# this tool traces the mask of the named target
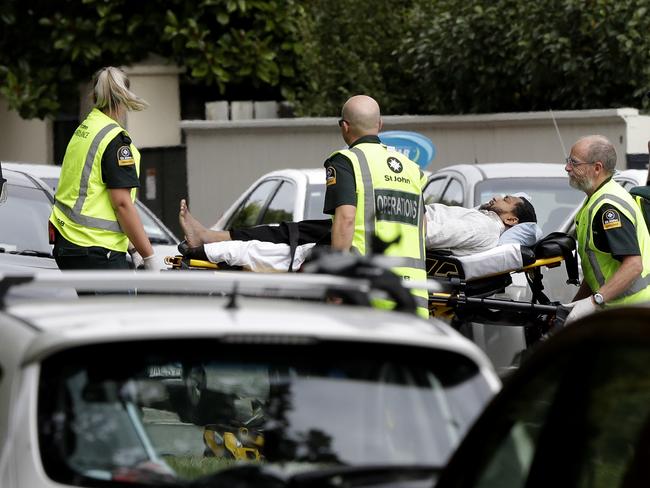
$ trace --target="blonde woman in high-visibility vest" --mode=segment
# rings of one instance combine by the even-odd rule
[[[604,136],[591,135],[579,139],[572,148],[565,167],[571,186],[584,192],[588,196],[575,218],[578,246],[584,278],[579,290],[571,304],[572,310],[566,320],[566,324],[604,307],[650,301],[650,236],[640,208],[630,194],[612,179],[617,157],[613,144]]]
[[[127,111],[137,111],[145,109],[148,104],[132,92],[127,76],[121,69],[114,67],[104,67],[93,76],[93,109],[75,131],[68,144],[64,158],[60,178],[50,219],[50,238],[54,245],[54,257],[60,269],[128,269],[126,254],[130,244],[143,257],[145,269],[156,269],[154,251],[144,229],[134,204],[139,181],[140,155],[125,128]]]
[[[383,254],[395,263],[390,268],[405,280],[425,281],[427,277],[425,267],[425,225],[422,189],[426,180],[418,165],[402,154],[388,149],[377,137],[382,126],[379,104],[367,95],[359,95],[349,98],[343,106],[339,123],[341,135],[349,149],[334,152],[324,163],[326,170],[326,189],[324,213],[333,215],[331,235],[331,245],[334,250],[358,252],[363,255],[372,253],[373,235],[390,244]],[[428,295],[426,290],[412,290],[418,312],[422,317],[428,317]]]

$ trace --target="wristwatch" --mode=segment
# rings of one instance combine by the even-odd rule
[[[593,295],[593,299],[594,303],[600,307],[602,307],[605,305],[605,301],[603,295],[598,292]]]

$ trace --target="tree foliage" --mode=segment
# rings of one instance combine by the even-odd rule
[[[0,15],[0,93],[8,100],[10,107],[18,111],[24,118],[43,117],[57,113],[62,102],[75,94],[79,83],[86,81],[95,70],[105,65],[128,65],[144,59],[152,53],[168,58],[187,68],[186,77],[215,85],[223,92],[227,86],[244,81],[256,86],[281,84],[295,75],[295,65],[302,46],[295,40],[303,9],[298,0],[154,0],[140,1],[118,0],[5,0]]]
[[[25,119],[56,114],[64,100],[75,95],[78,83],[87,80],[93,71],[104,65],[130,65],[155,52],[185,67],[187,79],[217,87],[222,93],[239,86],[258,88],[280,87],[284,97],[293,100],[300,115],[335,115],[348,95],[367,92],[379,101],[385,113],[465,113],[634,106],[648,108],[648,98],[643,96],[650,86],[650,7],[645,0],[547,0],[539,3],[516,0],[260,0],[5,0],[0,11],[0,92]]]
[[[394,57],[393,53],[405,32],[407,18],[415,0],[376,0],[372,1],[344,0],[311,0],[305,6],[307,13],[301,26],[301,34],[304,47],[304,55],[299,61],[300,78],[295,89],[296,108],[299,114],[311,116],[338,114],[343,101],[352,95],[362,93],[370,94],[377,99],[386,113],[400,113],[405,98],[412,96],[406,81],[408,74],[401,71]]]
[[[650,26],[647,0],[549,0],[542,2],[521,2],[517,0],[438,0],[434,2],[423,2],[410,11],[411,33],[404,38],[400,50],[395,52],[404,71],[409,74],[414,83],[411,88],[418,96],[420,113],[453,113],[603,108],[645,105],[643,96],[650,85],[650,44],[646,34]]]
[[[370,2],[311,0],[309,21],[303,26],[303,38],[311,57],[302,60],[301,70],[306,82],[297,90],[298,106],[302,113],[312,115],[334,114],[347,95],[364,92],[376,97],[386,113],[469,113],[558,109],[581,109],[626,106],[647,106],[643,95],[650,86],[650,14],[648,0],[547,0],[543,2],[523,2],[519,0],[377,0]]]

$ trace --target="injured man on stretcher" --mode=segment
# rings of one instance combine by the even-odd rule
[[[229,231],[217,231],[206,228],[191,215],[184,199],[180,201],[179,222],[184,233],[187,245],[195,258],[208,260],[214,263],[224,263],[230,266],[240,266],[248,270],[262,272],[296,270],[300,268],[315,246],[328,246],[330,242],[331,219],[283,223],[279,225],[262,225],[245,228],[235,228]],[[448,251],[457,256],[479,253],[507,243],[518,243],[531,247],[541,236],[534,208],[527,197],[522,194],[497,196],[477,208],[466,208],[435,203],[426,205],[426,249]]]

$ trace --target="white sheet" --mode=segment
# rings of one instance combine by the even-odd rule
[[[509,271],[520,269],[523,265],[523,261],[519,243],[511,243],[502,245],[486,251],[466,256],[455,256],[462,264],[466,280],[471,280],[496,274],[500,274]]]
[[[499,216],[493,212],[455,206],[449,206],[442,204],[431,204],[426,206],[426,215],[427,228],[426,245],[427,249],[448,249],[456,256],[467,255],[482,252],[497,246],[500,235],[505,230],[505,226]]]
[[[204,248],[206,255],[210,261],[215,263],[224,262],[232,266],[242,266],[250,271],[263,272],[288,272],[290,262],[289,245],[272,243],[255,240],[248,241],[228,241],[206,244]],[[299,269],[315,244],[309,244],[297,246],[293,264],[293,270]]]

